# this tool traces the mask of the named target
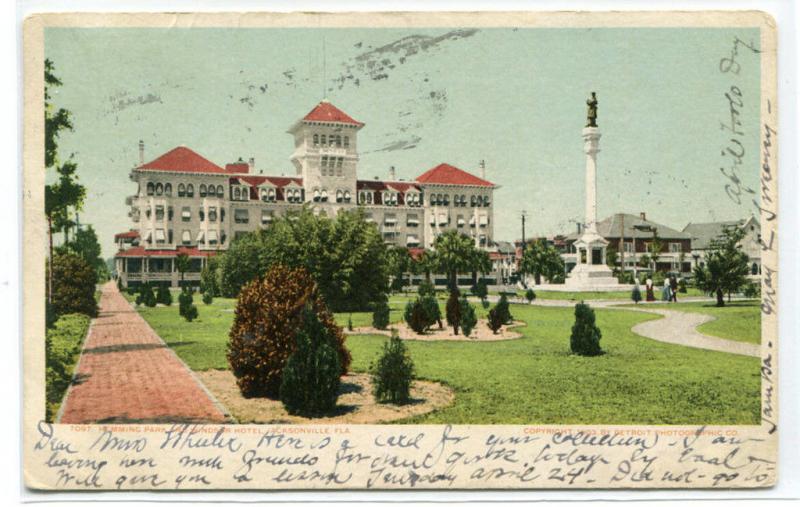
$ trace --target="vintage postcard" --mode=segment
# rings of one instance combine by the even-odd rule
[[[195,490],[651,488],[766,488],[778,481],[777,172],[776,25],[765,12],[718,12],[50,14],[33,15],[24,22],[24,474],[26,487],[38,490]]]

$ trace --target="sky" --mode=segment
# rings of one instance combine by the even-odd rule
[[[581,133],[586,121],[586,98],[595,90],[599,102],[598,219],[617,212],[647,213],[647,218],[679,230],[689,223],[745,218],[756,210],[746,189],[759,189],[759,54],[738,48],[739,74],[720,71],[720,59],[730,56],[734,38],[758,42],[758,29],[684,28],[476,28],[376,29],[47,28],[44,49],[64,85],[53,92],[55,105],[72,111],[74,131],[61,134],[59,155],[77,161],[80,180],[87,188],[87,200],[79,220],[96,228],[106,258],[114,255],[113,234],[132,228],[124,200],[137,190],[128,173],[138,162],[138,140],[144,140],[146,161],[182,144],[220,165],[254,156],[257,171],[274,175],[296,173],[289,160],[294,144],[286,130],[324,98],[366,125],[359,133],[359,179],[387,178],[389,167],[395,165],[398,178],[412,179],[443,161],[479,175],[479,160],[486,160],[486,178],[498,185],[494,198],[495,240],[514,240],[521,236],[520,212],[527,211],[526,237],[572,232],[583,218],[585,157]],[[725,93],[734,98],[744,156],[731,174],[730,139],[731,104]],[[735,187],[743,189],[738,200],[730,195]]]

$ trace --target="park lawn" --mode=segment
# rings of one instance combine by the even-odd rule
[[[52,422],[57,414],[66,392],[70,384],[90,322],[90,316],[75,313],[63,315],[55,322],[54,327],[46,330],[46,335],[51,344],[51,354],[47,357],[46,382],[46,413],[48,421]]]
[[[403,421],[417,423],[492,424],[758,424],[760,409],[760,373],[758,359],[661,343],[637,336],[629,330],[636,323],[660,317],[649,314],[616,310],[597,310],[597,322],[603,333],[601,344],[607,353],[598,357],[588,358],[572,355],[569,350],[570,329],[574,320],[573,309],[512,305],[511,311],[515,319],[525,321],[528,325],[518,329],[525,335],[520,339],[498,342],[405,342],[415,363],[416,377],[445,383],[455,389],[455,404],[435,412]],[[228,368],[225,351],[232,314],[233,300],[216,299],[211,306],[198,304],[199,318],[190,324],[178,317],[176,307],[138,308],[142,315],[187,364],[195,370]],[[352,370],[364,373],[379,356],[386,336],[352,335],[346,343],[353,356]],[[348,314],[338,314],[337,321],[346,321]],[[476,304],[478,315],[485,315],[485,309]]]
[[[726,302],[725,307],[716,307],[714,302],[697,302],[670,304],[667,308],[677,310],[710,315],[717,319],[701,325],[697,328],[701,333],[726,339],[761,344],[761,309],[759,300],[736,301]]]
[[[536,297],[541,299],[550,300],[570,300],[578,302],[582,300],[586,301],[595,300],[631,300],[631,290],[619,291],[610,291],[606,292],[588,291],[575,292],[569,291],[565,292],[557,291],[535,291]],[[695,288],[687,288],[687,293],[678,293],[678,298],[683,297],[702,297],[707,295]],[[526,291],[519,291],[518,295],[523,298]]]

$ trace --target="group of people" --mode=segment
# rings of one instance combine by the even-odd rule
[[[663,287],[661,291],[661,299],[665,302],[677,302],[678,282],[677,278],[673,275],[671,275],[667,278],[665,278]],[[646,301],[656,301],[655,290],[652,279],[648,278],[645,283],[646,295]]]

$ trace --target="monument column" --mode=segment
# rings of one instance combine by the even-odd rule
[[[596,170],[597,172],[596,158],[599,151],[599,140],[601,136],[598,127],[585,127],[582,133],[584,141],[584,151],[586,155],[585,194],[585,219],[587,232],[593,233],[597,233],[597,183]]]

